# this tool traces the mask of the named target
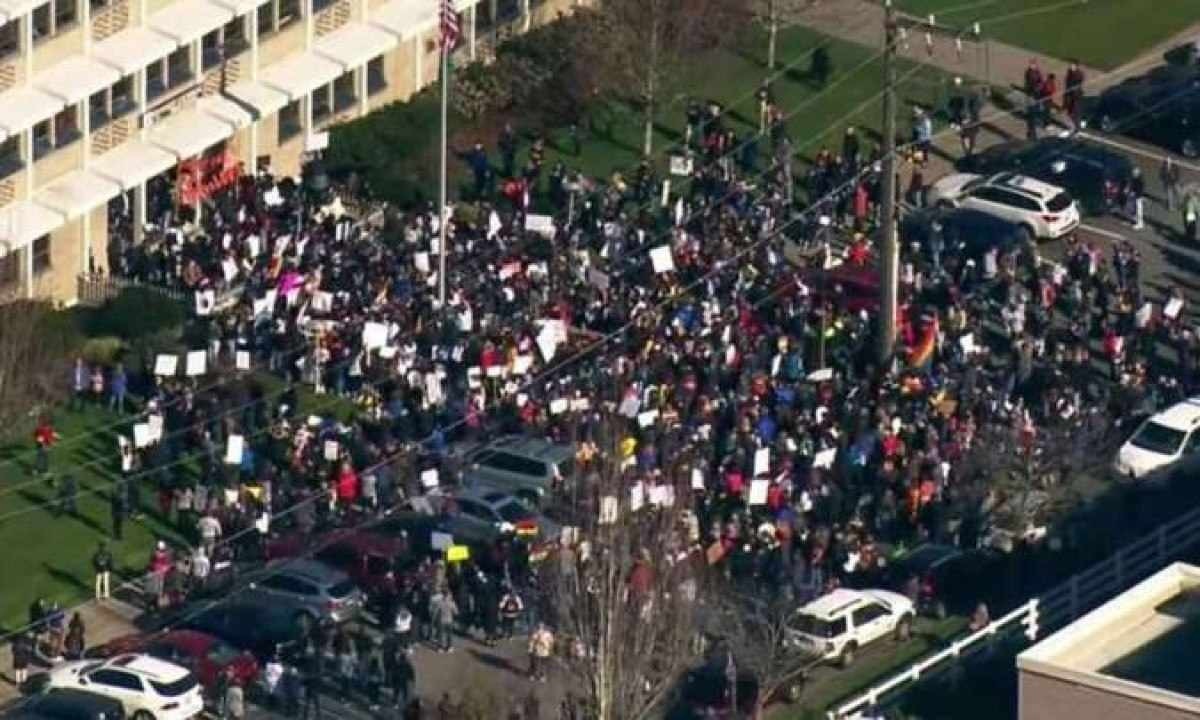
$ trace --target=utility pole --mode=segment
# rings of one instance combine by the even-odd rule
[[[898,247],[896,233],[896,68],[895,55],[897,46],[898,26],[891,0],[884,0],[886,9],[885,20],[885,46],[883,58],[884,71],[882,177],[881,187],[882,201],[881,221],[882,225],[881,248],[882,261],[881,284],[881,310],[879,339],[879,360],[882,366],[890,362],[895,346],[897,331],[898,277]]]

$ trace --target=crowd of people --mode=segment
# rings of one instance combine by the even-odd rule
[[[1006,492],[971,457],[997,438],[1031,456],[1045,439],[1101,428],[1197,388],[1197,335],[1183,323],[1182,302],[1147,303],[1136,248],[1122,243],[1109,258],[1093,243],[1070,239],[1066,265],[1043,264],[1026,248],[972,258],[950,243],[903,248],[896,352],[879,357],[879,304],[854,288],[878,289],[879,150],[863,148],[852,128],[838,151],[821,151],[805,176],[796,171],[785,124],[765,110],[765,153],[731,135],[718,105],[688,108],[688,147],[665,192],[651,165],[597,182],[555,168],[543,182],[542,153],[534,153],[515,192],[489,187],[492,163],[481,143],[467,154],[478,197],[441,214],[435,208],[351,218],[338,199],[265,173],[245,178],[196,217],[161,205],[144,243],[130,246],[117,266],[129,278],[185,290],[196,306],[186,339],[205,356],[206,373],[187,377],[146,368],[76,369],[72,389],[124,409],[128,394],[145,397],[135,411],[154,432],[122,445],[120,486],[112,493],[113,537],[128,517],[151,510],[140,488],[153,488],[159,512],[195,541],[192,552],[157,550],[150,563],[152,607],[169,607],[209,584],[216,566],[258,561],[275,532],[345,526],[432,490],[421,478],[434,468],[442,485],[455,485],[461,470],[448,450],[456,441],[522,433],[576,446],[575,483],[591,483],[594,453],[620,453],[623,487],[671,486],[671,497],[691,500],[687,536],[722,573],[769,593],[804,599],[869,576],[887,549],[931,540],[973,547],[985,542]],[[407,653],[414,635],[444,651],[453,647],[451,627],[476,628],[487,643],[506,638],[535,603],[524,545],[517,539],[490,563],[425,559],[385,604],[386,642],[375,645],[317,625],[290,666],[273,673],[281,704],[307,712],[329,688],[379,704],[386,686],[400,705],[410,702],[415,673]],[[531,676],[543,677],[550,627],[531,635]],[[447,222],[445,302],[438,297],[441,222]],[[498,149],[502,175],[518,175],[509,138]],[[932,139],[923,113],[913,136],[919,145]],[[278,375],[283,388],[254,379],[248,368]],[[111,555],[97,553],[96,573],[111,571]],[[52,428],[39,434],[39,447],[55,442]],[[354,420],[332,410],[353,403]],[[959,110],[979,119],[974,103]]]

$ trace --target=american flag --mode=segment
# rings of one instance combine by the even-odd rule
[[[453,8],[452,0],[440,0],[440,6],[439,10],[441,34],[441,45],[443,49],[450,50],[455,47],[460,37],[461,27],[459,15]]]

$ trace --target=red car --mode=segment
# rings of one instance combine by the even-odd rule
[[[206,689],[214,687],[221,674],[231,667],[235,677],[246,687],[257,679],[260,670],[258,663],[252,654],[238,651],[221,640],[205,633],[189,630],[175,630],[164,633],[127,635],[87,650],[84,657],[100,659],[126,653],[145,653],[157,658],[188,668]]]

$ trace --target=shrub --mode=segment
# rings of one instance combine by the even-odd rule
[[[147,288],[134,287],[123,290],[118,296],[101,307],[95,316],[91,334],[112,336],[131,341],[167,330],[178,332],[186,317],[182,303],[169,299],[161,293]]]
[[[125,343],[120,337],[104,336],[91,338],[84,342],[80,354],[90,364],[98,364],[106,366],[111,366],[121,359],[126,347]]]

